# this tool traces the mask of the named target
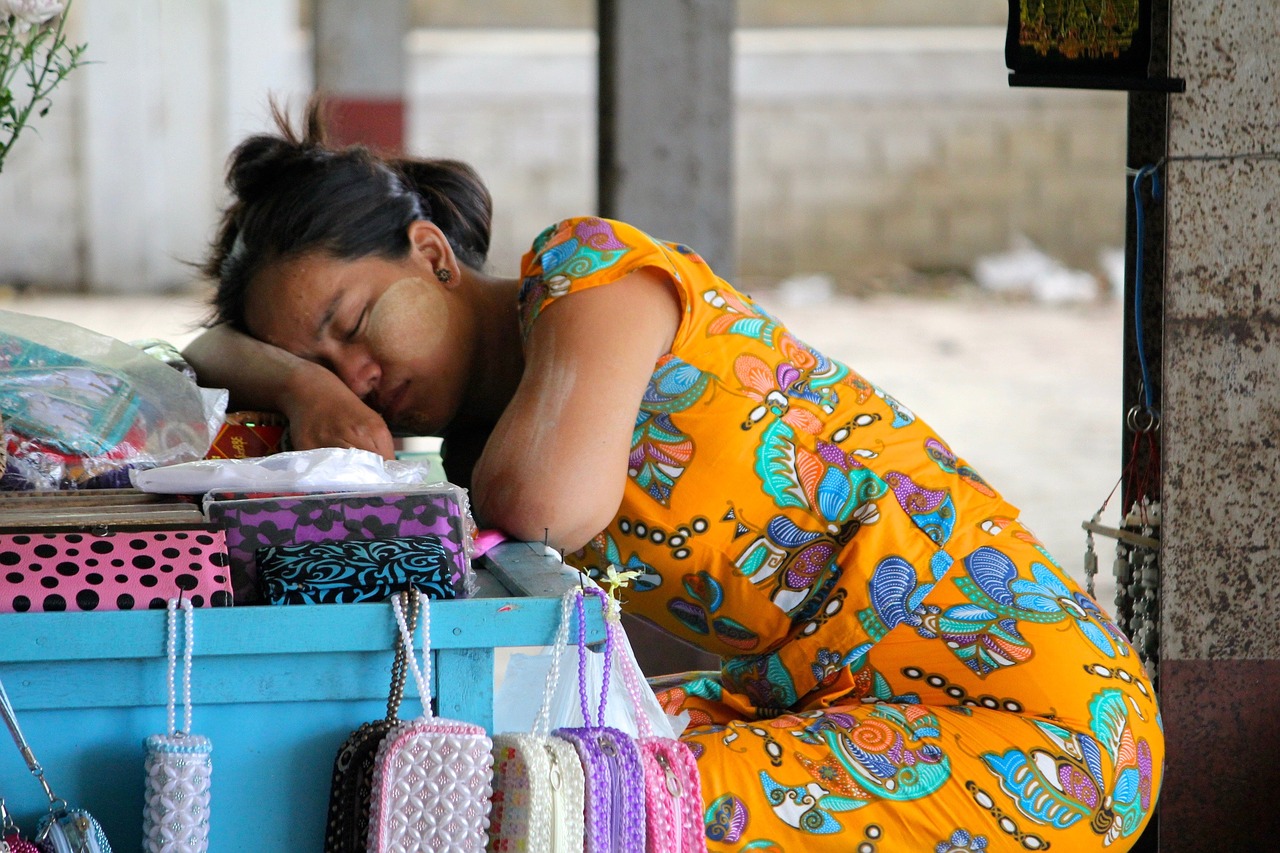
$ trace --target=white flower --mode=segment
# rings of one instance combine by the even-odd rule
[[[63,12],[65,7],[65,0],[0,0],[0,18],[14,17],[14,30],[20,33],[24,33],[34,26],[42,25],[55,18]]]

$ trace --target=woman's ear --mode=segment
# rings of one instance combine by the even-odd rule
[[[428,269],[430,275],[446,287],[456,286],[461,276],[460,265],[445,235],[434,223],[424,220],[416,220],[407,227],[411,257]]]

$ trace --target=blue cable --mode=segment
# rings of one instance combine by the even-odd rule
[[[1151,196],[1153,200],[1160,201],[1162,195],[1159,177],[1159,165],[1150,164],[1140,168],[1134,177],[1132,189],[1135,205],[1135,262],[1134,307],[1135,339],[1142,379],[1143,394],[1148,412],[1154,415],[1156,413],[1145,350],[1143,331],[1142,296],[1144,285],[1143,270],[1145,214],[1141,193],[1141,184],[1144,178],[1151,177]]]

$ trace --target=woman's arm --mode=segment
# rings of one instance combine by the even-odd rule
[[[226,325],[220,325],[205,331],[184,349],[183,355],[196,371],[202,385],[225,388],[231,392],[231,408],[279,412],[287,418],[293,447],[300,450],[322,447],[352,447],[374,451],[390,459],[394,452],[390,432],[381,416],[366,405],[333,373],[323,366],[300,358],[284,350],[257,340]]]
[[[550,304],[533,326],[526,348],[526,365],[515,395],[498,422],[472,474],[473,508],[483,524],[499,527],[518,539],[541,540],[546,530],[553,545],[573,551],[581,547],[611,522],[621,502],[637,412],[657,360],[670,350],[682,311],[674,288],[666,274],[647,267],[606,285],[579,292]]]

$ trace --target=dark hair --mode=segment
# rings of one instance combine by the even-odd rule
[[[229,157],[226,184],[233,195],[201,271],[217,283],[208,325],[226,323],[245,331],[244,307],[247,288],[254,276],[272,262],[317,250],[344,261],[369,256],[402,258],[410,251],[408,227],[414,220],[428,220],[440,227],[461,263],[477,270],[483,267],[489,249],[492,198],[476,171],[463,162],[444,159],[385,158],[362,146],[331,148],[325,141],[322,98],[312,97],[306,108],[303,136],[299,136],[276,103],[270,105],[279,133],[254,135],[242,142]]]

